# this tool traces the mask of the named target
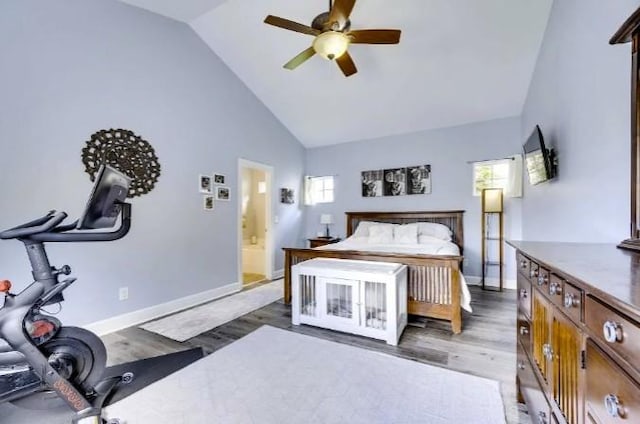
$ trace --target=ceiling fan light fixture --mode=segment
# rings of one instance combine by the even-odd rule
[[[334,31],[326,31],[316,37],[313,43],[313,48],[318,55],[328,60],[333,60],[339,58],[346,52],[351,41],[349,37],[342,32]]]

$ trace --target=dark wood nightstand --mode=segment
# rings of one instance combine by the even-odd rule
[[[314,248],[322,246],[339,242],[342,239],[332,237],[330,238],[322,237],[318,237],[316,238],[312,238],[308,239],[310,244],[310,248]]]

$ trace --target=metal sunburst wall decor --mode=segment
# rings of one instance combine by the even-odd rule
[[[82,159],[86,171],[90,176],[91,181],[95,181],[96,175],[102,164],[111,165],[133,179],[128,195],[130,198],[149,193],[154,187],[160,175],[161,166],[151,144],[129,130],[123,129],[111,129],[107,130],[101,130],[93,134],[82,150]]]

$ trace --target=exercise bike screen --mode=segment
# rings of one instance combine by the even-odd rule
[[[126,199],[130,185],[132,180],[121,172],[107,165],[103,165],[97,174],[95,183],[84,211],[79,220],[76,228],[80,230],[89,229],[111,228],[115,226],[121,209],[121,204]]]

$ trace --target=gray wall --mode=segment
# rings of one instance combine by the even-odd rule
[[[309,175],[336,175],[335,203],[307,206],[306,225],[306,237],[315,236],[323,227],[320,223],[320,213],[332,213],[336,222],[332,227],[332,234],[344,237],[346,228],[345,211],[464,210],[466,275],[481,276],[480,241],[480,198],[472,196],[472,166],[468,161],[501,158],[521,152],[520,117],[515,117],[461,126],[312,149],[307,150],[306,168]],[[364,198],[361,194],[361,171],[417,165],[431,164],[432,174],[432,194],[393,197]],[[521,212],[520,207],[521,199],[510,198],[505,200],[505,233],[508,238],[520,238]],[[511,256],[506,256],[507,278],[514,278]]]
[[[188,26],[111,0],[3,0],[0,4],[0,144],[0,227],[12,226],[56,207],[79,215],[91,186],[80,159],[80,150],[93,132],[102,128],[121,127],[133,130],[153,143],[163,169],[157,188],[150,194],[133,200],[133,228],[129,236],[119,242],[85,245],[51,245],[49,250],[54,264],[70,263],[80,280],[68,292],[63,314],[68,324],[84,324],[237,282],[238,229],[237,170],[239,157],[275,166],[273,211],[279,217],[275,237],[275,269],[281,269],[283,258],[280,247],[295,244],[300,238],[303,211],[299,205],[280,205],[277,187],[298,186],[303,174],[304,149],[292,136]],[[25,253],[18,242],[0,242],[0,277],[12,279],[20,289],[30,280]],[[225,173],[231,188],[232,202],[216,202],[215,212],[203,212],[202,197],[198,192],[198,174]],[[129,286],[130,300],[119,303],[117,295],[119,286]]]
[[[533,187],[526,185],[523,206],[523,238],[532,240],[618,242],[629,235],[630,54],[630,45],[609,46],[608,40],[624,21],[640,5],[637,0],[610,1],[592,0],[561,0],[554,2],[549,22],[523,113],[522,138],[528,136],[535,125],[539,124],[546,139],[558,152],[559,174],[556,180]]]

